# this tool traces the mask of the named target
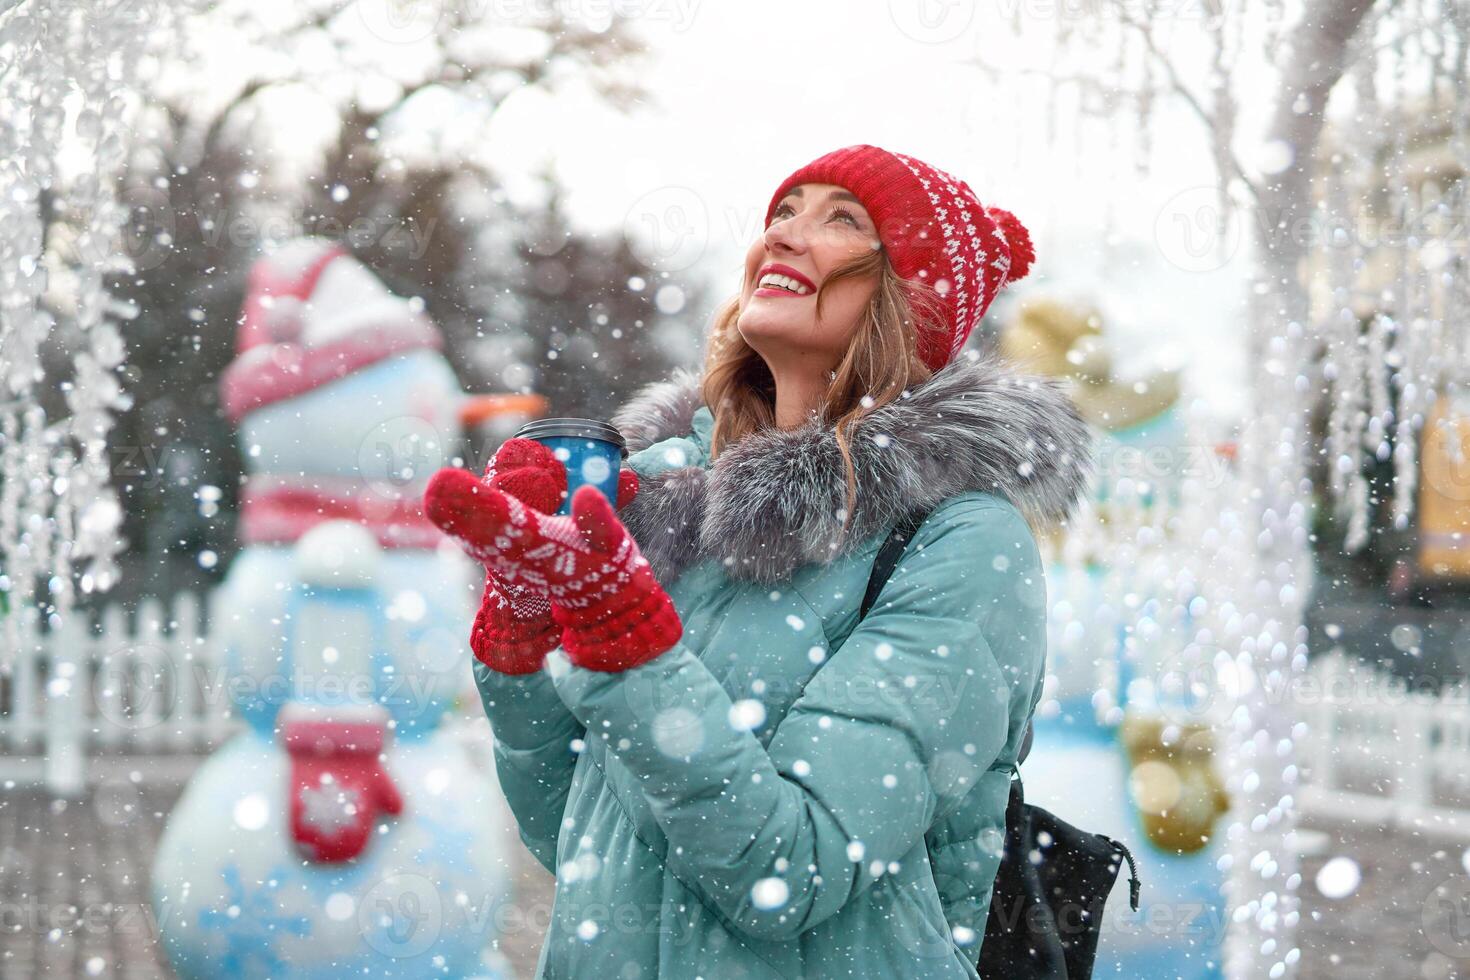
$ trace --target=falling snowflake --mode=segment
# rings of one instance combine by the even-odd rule
[[[1334,900],[1342,900],[1355,893],[1361,881],[1361,873],[1358,863],[1350,857],[1338,856],[1326,862],[1318,872],[1316,878],[1317,889],[1324,897]]]
[[[687,708],[678,707],[659,712],[653,723],[653,739],[659,750],[670,757],[681,758],[688,757],[699,751],[703,744],[704,734],[700,717]]]
[[[765,706],[759,700],[751,699],[744,699],[734,702],[728,712],[729,723],[732,729],[739,731],[751,731],[759,727],[764,723],[766,716]]]
[[[779,878],[767,877],[757,881],[751,889],[751,902],[757,909],[770,910],[778,908],[786,904],[789,899],[789,887],[785,881]]]

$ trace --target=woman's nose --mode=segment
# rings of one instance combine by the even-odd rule
[[[805,251],[807,244],[807,233],[803,219],[798,215],[786,219],[773,221],[764,233],[765,243],[768,249],[774,250],[778,248],[797,253]]]

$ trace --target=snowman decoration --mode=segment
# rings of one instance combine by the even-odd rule
[[[466,400],[440,350],[440,334],[414,302],[392,295],[371,273],[332,242],[305,238],[258,261],[250,275],[236,358],[222,379],[225,408],[238,425],[248,473],[241,500],[242,549],[222,586],[213,624],[225,644],[232,709],[248,726],[200,767],[169,818],[152,871],[153,902],[166,952],[180,977],[498,977],[508,975],[499,955],[484,953],[509,892],[498,790],[439,722],[464,682],[468,628],[478,591],[476,568],[419,513],[423,481],[450,458],[460,436],[458,411]]]

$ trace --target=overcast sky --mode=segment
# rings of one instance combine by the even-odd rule
[[[688,0],[629,0],[621,9],[643,10],[635,25],[655,50],[651,69],[643,79],[656,102],[626,117],[573,96],[512,98],[495,114],[494,160],[506,174],[530,174],[547,160],[569,189],[572,215],[588,227],[658,234],[649,247],[670,269],[704,271],[735,290],[742,253],[759,229],[769,195],[790,171],[828,150],[862,141],[912,155],[965,179],[985,202],[1013,210],[1032,231],[1039,264],[1015,290],[1092,298],[1104,309],[1117,361],[1131,375],[1156,364],[1183,364],[1189,385],[1218,415],[1238,412],[1245,373],[1239,303],[1248,262],[1246,235],[1229,236],[1217,249],[1204,249],[1196,226],[1212,209],[1214,177],[1202,129],[1180,106],[1156,119],[1152,177],[1142,178],[1110,143],[1134,138],[1127,123],[1079,122],[1075,110],[1060,113],[1056,148],[1045,141],[1045,81],[1020,69],[1045,66],[1047,24],[1018,42],[1005,22],[970,13],[977,6],[932,0],[718,4]],[[965,62],[978,57],[1008,70],[998,79]],[[1105,242],[1104,219],[1112,207],[1120,239]],[[1188,24],[1176,44],[1188,61]]]

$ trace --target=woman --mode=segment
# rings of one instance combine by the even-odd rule
[[[630,443],[618,513],[593,488],[579,488],[569,517],[546,517],[558,506],[566,475],[541,445],[515,439],[503,446],[483,481],[455,469],[437,473],[425,497],[428,514],[488,566],[487,595],[472,637],[477,681],[495,730],[497,772],[526,844],[558,881],[537,976],[604,978],[973,977],[1000,852],[1009,775],[1044,678],[1045,584],[1032,526],[1064,521],[1090,472],[1087,428],[1051,381],[1015,377],[994,361],[956,355],[998,290],[1026,273],[1032,257],[1027,232],[1010,213],[983,207],[966,184],[909,157],[861,144],[825,155],[785,179],[769,203],[765,230],[749,248],[740,294],[718,313],[703,377],[682,373],[639,392],[613,419]],[[856,622],[875,554],[896,521],[929,511],[868,617]]]

